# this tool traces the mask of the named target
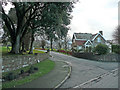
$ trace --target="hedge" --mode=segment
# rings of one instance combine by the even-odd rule
[[[112,52],[119,54],[120,54],[120,45],[112,45]]]

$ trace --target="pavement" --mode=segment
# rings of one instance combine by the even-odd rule
[[[17,86],[14,88],[57,88],[61,85],[63,84],[61,82],[65,81],[67,76],[68,76],[68,75],[70,68],[68,64],[64,62],[60,61],[55,61],[56,64],[54,69],[52,71],[45,75],[37,79],[32,81],[32,82],[27,83],[23,85]]]

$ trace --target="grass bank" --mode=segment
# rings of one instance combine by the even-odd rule
[[[32,74],[29,75],[31,76],[27,76],[23,78],[10,81],[9,81],[2,83],[2,88],[10,88],[20,85],[24,84],[28,82],[32,82],[31,81],[40,77],[46,74],[52,70],[54,69],[55,63],[53,61],[49,60],[45,60],[43,61],[42,61],[39,63],[34,64],[33,66],[38,67],[38,71]],[[31,66],[26,66],[28,67],[21,68],[17,70],[11,71],[17,74],[22,70],[27,71],[30,67]],[[5,75],[9,73],[10,72],[5,73],[7,72],[3,73],[3,75]]]

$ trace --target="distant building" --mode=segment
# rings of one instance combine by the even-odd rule
[[[73,34],[72,43],[72,48],[74,49],[83,51],[88,49],[88,51],[91,51],[90,47],[91,48],[98,46],[97,45],[101,43],[102,44],[106,44],[106,41],[104,37],[103,36],[103,32],[102,31],[98,31],[100,32],[95,34],[87,33],[75,33]]]

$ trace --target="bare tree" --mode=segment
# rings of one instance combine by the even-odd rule
[[[114,38],[116,43],[120,45],[120,25],[116,28],[118,29],[115,29],[113,36]]]
[[[59,49],[64,48],[65,50],[69,49],[69,45],[68,44],[71,40],[70,36],[68,34],[67,36],[60,40],[58,40],[58,45]]]
[[[45,44],[46,46],[46,41],[45,40],[41,40],[41,45],[44,50]]]
[[[71,38],[68,34],[64,39],[64,44],[65,50],[69,49],[68,43],[71,41]]]

